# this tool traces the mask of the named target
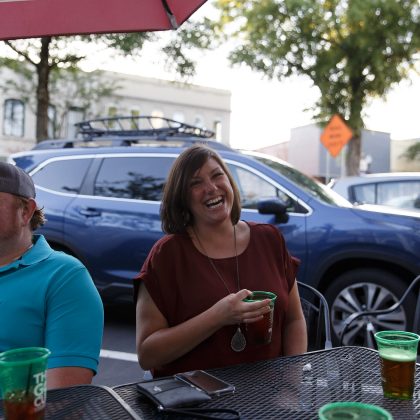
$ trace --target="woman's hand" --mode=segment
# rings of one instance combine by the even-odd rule
[[[270,299],[266,299],[254,302],[245,302],[242,300],[249,296],[252,292],[246,289],[243,289],[234,294],[230,294],[217,302],[212,309],[216,311],[222,322],[222,326],[243,323],[251,323],[262,319],[264,314],[270,312]]]

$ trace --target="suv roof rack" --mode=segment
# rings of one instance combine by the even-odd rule
[[[94,147],[109,146],[113,147],[122,146],[130,146],[145,143],[151,146],[154,141],[158,144],[164,142],[169,146],[176,142],[177,146],[186,144],[201,143],[208,144],[217,149],[232,149],[222,143],[213,140],[215,132],[174,120],[162,117],[148,116],[115,116],[84,121],[74,124],[79,129],[75,139],[46,140],[37,144],[33,149],[50,149],[84,147]]]
[[[74,124],[78,129],[78,134],[87,139],[104,136],[151,136],[164,139],[165,138],[178,135],[205,138],[213,138],[215,132],[194,126],[185,123],[162,117],[150,116],[115,116],[84,121]]]

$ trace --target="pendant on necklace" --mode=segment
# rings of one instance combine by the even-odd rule
[[[241,330],[239,324],[237,328],[237,329],[231,340],[231,346],[232,350],[236,352],[240,352],[244,350],[246,346],[246,340],[244,335]]]

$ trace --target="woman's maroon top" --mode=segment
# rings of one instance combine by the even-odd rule
[[[231,349],[230,343],[237,327],[235,325],[223,327],[188,353],[176,360],[153,370],[153,376],[164,376],[195,369],[206,369],[276,357],[282,355],[282,330],[289,299],[289,293],[294,284],[299,261],[288,253],[283,236],[273,225],[248,222],[250,229],[250,242],[245,251],[238,256],[239,266],[240,289],[271,291],[277,295],[274,312],[272,342],[266,345],[253,346],[248,344],[242,352],[236,352]],[[166,235],[154,245],[135,281],[135,293],[137,294],[139,282],[143,281],[150,295],[170,326],[175,326],[201,313],[228,294],[228,292],[206,256],[198,251],[187,234]],[[221,259],[213,259],[214,264],[226,283],[231,293],[237,293],[236,263],[235,257]],[[246,333],[244,324],[240,328]]]

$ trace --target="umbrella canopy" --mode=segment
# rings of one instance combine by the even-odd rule
[[[133,32],[175,29],[202,5],[207,0],[0,0],[0,40],[41,37],[48,36],[124,32]]]

